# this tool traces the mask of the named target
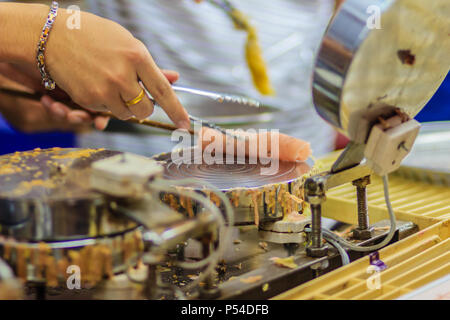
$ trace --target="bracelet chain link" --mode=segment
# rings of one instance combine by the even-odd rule
[[[38,68],[40,72],[42,78],[42,82],[47,90],[54,90],[56,86],[55,82],[50,76],[46,69],[45,62],[45,53],[46,47],[51,30],[58,14],[59,5],[57,1],[52,1],[51,8],[49,13],[45,24],[40,37],[37,50],[37,60]]]

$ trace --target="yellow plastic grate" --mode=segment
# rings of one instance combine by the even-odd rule
[[[422,229],[436,223],[450,218],[450,188],[441,186],[433,185],[425,182],[413,181],[392,174],[389,178],[389,193],[392,205],[396,214],[397,219],[414,222]],[[327,199],[324,205],[324,216],[347,223],[353,224],[357,223],[356,191],[354,185],[347,184],[327,191]],[[368,195],[369,215],[371,223],[386,219],[388,219],[387,211],[385,203],[382,179],[376,176],[372,176],[372,183],[367,187]]]
[[[386,300],[398,298],[431,282],[450,274],[450,219],[430,227],[383,249],[379,253],[381,259],[388,267],[379,273],[379,286],[374,285],[374,272],[369,270],[370,264],[369,257],[366,256],[352,263],[286,292],[276,297],[277,300],[294,300],[353,299],[357,300],[376,299]]]
[[[435,185],[430,182],[414,180],[398,175],[394,174],[389,175],[389,193],[392,204],[398,220],[411,221],[418,225],[420,229],[425,228],[439,222],[450,218],[450,188],[442,185]],[[343,222],[351,224],[357,224],[356,188],[350,183],[329,190],[326,195],[328,197],[323,206],[323,216]],[[382,180],[379,176],[372,175],[372,183],[367,187],[370,223],[374,223],[383,220],[388,219],[387,209],[385,203]],[[321,168],[329,169],[338,156],[340,152],[335,152],[326,158],[319,160],[321,164]]]
[[[405,177],[401,175],[391,174],[389,178],[389,191],[392,204],[398,220],[411,221],[418,225],[421,231],[379,251],[381,260],[389,267],[379,274],[380,288],[374,288],[370,284],[373,273],[369,272],[370,262],[367,256],[298,287],[292,289],[274,298],[277,299],[306,300],[341,299],[380,299],[385,300],[398,298],[434,281],[450,274],[450,188],[424,181],[419,181]],[[356,189],[351,183],[327,191],[326,200],[323,207],[323,216],[351,224],[357,224]],[[388,219],[388,215],[384,197],[382,179],[372,174],[372,182],[368,187],[368,199],[370,222],[374,223],[381,220]],[[324,159],[320,160],[321,168],[328,171],[340,152],[336,152]]]

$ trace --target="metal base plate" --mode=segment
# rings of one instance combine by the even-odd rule
[[[247,226],[235,228],[233,243],[229,244],[228,249],[224,257],[224,262],[219,266],[216,281],[220,291],[219,299],[268,299],[337,268],[341,266],[341,259],[334,248],[329,247],[328,256],[320,258],[307,257],[304,246],[283,245],[271,243],[264,244],[258,238],[258,231],[256,227]],[[110,283],[98,288],[95,293],[95,299],[145,299],[135,288],[133,284],[123,276],[119,276]],[[171,263],[162,265],[159,270],[164,283],[176,285],[183,289],[199,273],[192,270],[185,271],[176,267]],[[389,225],[389,221],[385,220],[374,224],[375,234],[373,238],[367,241],[355,242],[365,246],[381,242],[389,231],[384,229]],[[409,222],[397,221],[398,234],[393,241],[398,241],[418,231],[416,226]],[[201,255],[201,245],[195,242],[189,242],[188,246],[184,250],[186,258],[198,259]],[[297,267],[293,269],[277,266],[271,259],[276,257],[283,258],[292,256]],[[364,253],[354,252],[349,252],[351,262],[365,255]],[[174,299],[169,293],[160,297],[164,299]],[[145,271],[139,273],[145,276]]]

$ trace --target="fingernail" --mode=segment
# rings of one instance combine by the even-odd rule
[[[108,125],[109,121],[109,118],[107,118],[99,117],[95,119],[95,125],[97,129],[98,130],[102,131],[105,130]]]
[[[184,120],[177,122],[177,127],[183,129],[189,130],[191,127],[191,125],[189,121]]]

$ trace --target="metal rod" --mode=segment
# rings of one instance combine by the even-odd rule
[[[311,235],[312,239],[312,245],[310,245],[314,248],[320,248],[322,245],[322,240],[321,219],[321,204],[314,204],[316,205],[311,205],[312,223],[312,231]]]
[[[313,257],[321,257],[326,256],[328,252],[328,248],[323,243],[322,238],[321,218],[322,214],[321,210],[323,201],[325,201],[325,186],[320,176],[313,176],[315,177],[308,178],[305,183],[305,193],[306,197],[305,200],[310,204],[311,212],[311,245],[306,248],[306,252],[308,256]]]
[[[203,288],[202,287],[200,293],[201,299],[214,299],[220,296],[220,292],[219,288],[215,285],[214,277],[214,273],[209,274],[204,280],[205,284]],[[212,253],[214,249],[214,244],[212,240],[211,242],[211,238],[205,237],[202,241],[202,254],[204,258],[206,258]]]
[[[359,228],[362,229],[368,229],[369,225],[368,209],[367,204],[367,191],[366,187],[357,186],[357,193],[358,215],[358,220]]]
[[[148,299],[152,300],[157,298],[158,290],[158,282],[157,284],[158,274],[156,265],[148,264],[147,276],[144,289],[145,295]]]

